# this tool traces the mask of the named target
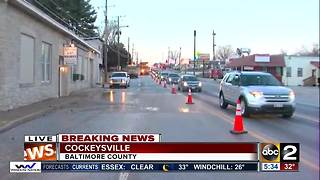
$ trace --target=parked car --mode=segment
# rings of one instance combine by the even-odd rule
[[[196,91],[201,92],[202,90],[202,82],[200,82],[196,76],[192,75],[182,75],[179,80],[178,84],[178,88],[179,92],[181,90],[182,92],[187,91],[190,89],[193,91]]]
[[[116,86],[120,87],[124,87],[126,88],[130,86],[130,78],[128,74],[126,73],[128,72],[114,72],[111,74],[110,81],[110,88],[116,87]]]
[[[179,74],[175,73],[169,73],[169,74],[166,79],[167,84],[178,84],[180,78]]]
[[[293,90],[289,88],[282,86],[280,82],[272,75],[270,73],[260,72],[256,72],[252,71],[250,72],[231,72],[226,74],[222,80],[220,84],[219,97],[219,103],[221,108],[225,109],[229,104],[235,106],[238,99],[240,99],[241,109],[241,114],[244,116],[248,116],[253,113],[266,113],[281,114],[285,118],[290,118],[294,114],[295,108],[295,96]]]

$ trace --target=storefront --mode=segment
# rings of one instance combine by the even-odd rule
[[[275,76],[279,81],[282,81],[283,68],[285,67],[284,55],[278,55],[258,54],[253,54],[255,55],[251,55],[238,58],[234,58],[230,59],[228,64],[226,64],[226,67],[231,68],[234,70],[245,71],[261,71],[268,72]]]

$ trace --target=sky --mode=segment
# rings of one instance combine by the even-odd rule
[[[130,37],[130,53],[133,43],[136,51],[142,61],[157,62],[165,62],[169,49],[173,51],[178,51],[181,46],[181,58],[193,58],[194,39],[193,32],[195,29],[197,33],[196,40],[196,51],[203,53],[210,53],[212,59],[212,35],[213,29],[216,34],[215,39],[216,49],[220,46],[231,45],[234,50],[237,48],[251,48],[251,54],[277,54],[284,50],[290,54],[295,52],[304,47],[311,49],[313,43],[319,43],[319,0],[195,0],[108,0],[108,19],[115,19],[119,16],[125,16],[120,18],[120,26],[130,26],[127,28],[122,28],[121,42],[127,45],[128,41],[128,37]],[[91,0],[91,4],[94,6],[98,13],[96,25],[103,29],[104,23],[105,0]]]

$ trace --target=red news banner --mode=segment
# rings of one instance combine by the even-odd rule
[[[60,134],[56,136],[57,141],[47,141],[46,143],[35,141],[38,137],[34,136],[25,136],[25,158],[27,160],[47,160],[70,161],[101,161],[112,162],[117,161],[121,162],[136,161],[243,161],[258,161],[257,143],[168,143],[160,142],[160,134]],[[44,153],[40,154],[34,153],[34,151],[30,151],[30,144],[36,145],[37,143],[41,146]],[[50,147],[46,152],[45,144],[53,144],[56,142],[58,146],[52,147],[57,158],[53,159],[54,155],[50,154]],[[36,147],[40,150],[40,146]],[[27,154],[28,148],[29,146],[29,152]]]

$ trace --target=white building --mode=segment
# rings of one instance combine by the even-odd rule
[[[318,81],[320,76],[319,67],[319,57],[299,56],[285,56],[285,62],[286,66],[283,71],[282,81],[284,85],[293,86],[306,86],[319,85]]]
[[[100,63],[99,57],[100,53],[98,49],[88,43],[51,18],[33,5],[23,0],[9,0],[11,1],[0,0],[0,110],[6,110],[29,104],[50,98],[54,98],[68,95],[72,92],[84,88],[93,87],[96,83],[96,70]],[[64,48],[72,43],[77,49],[77,56],[75,56],[76,65],[66,65],[64,57]]]

